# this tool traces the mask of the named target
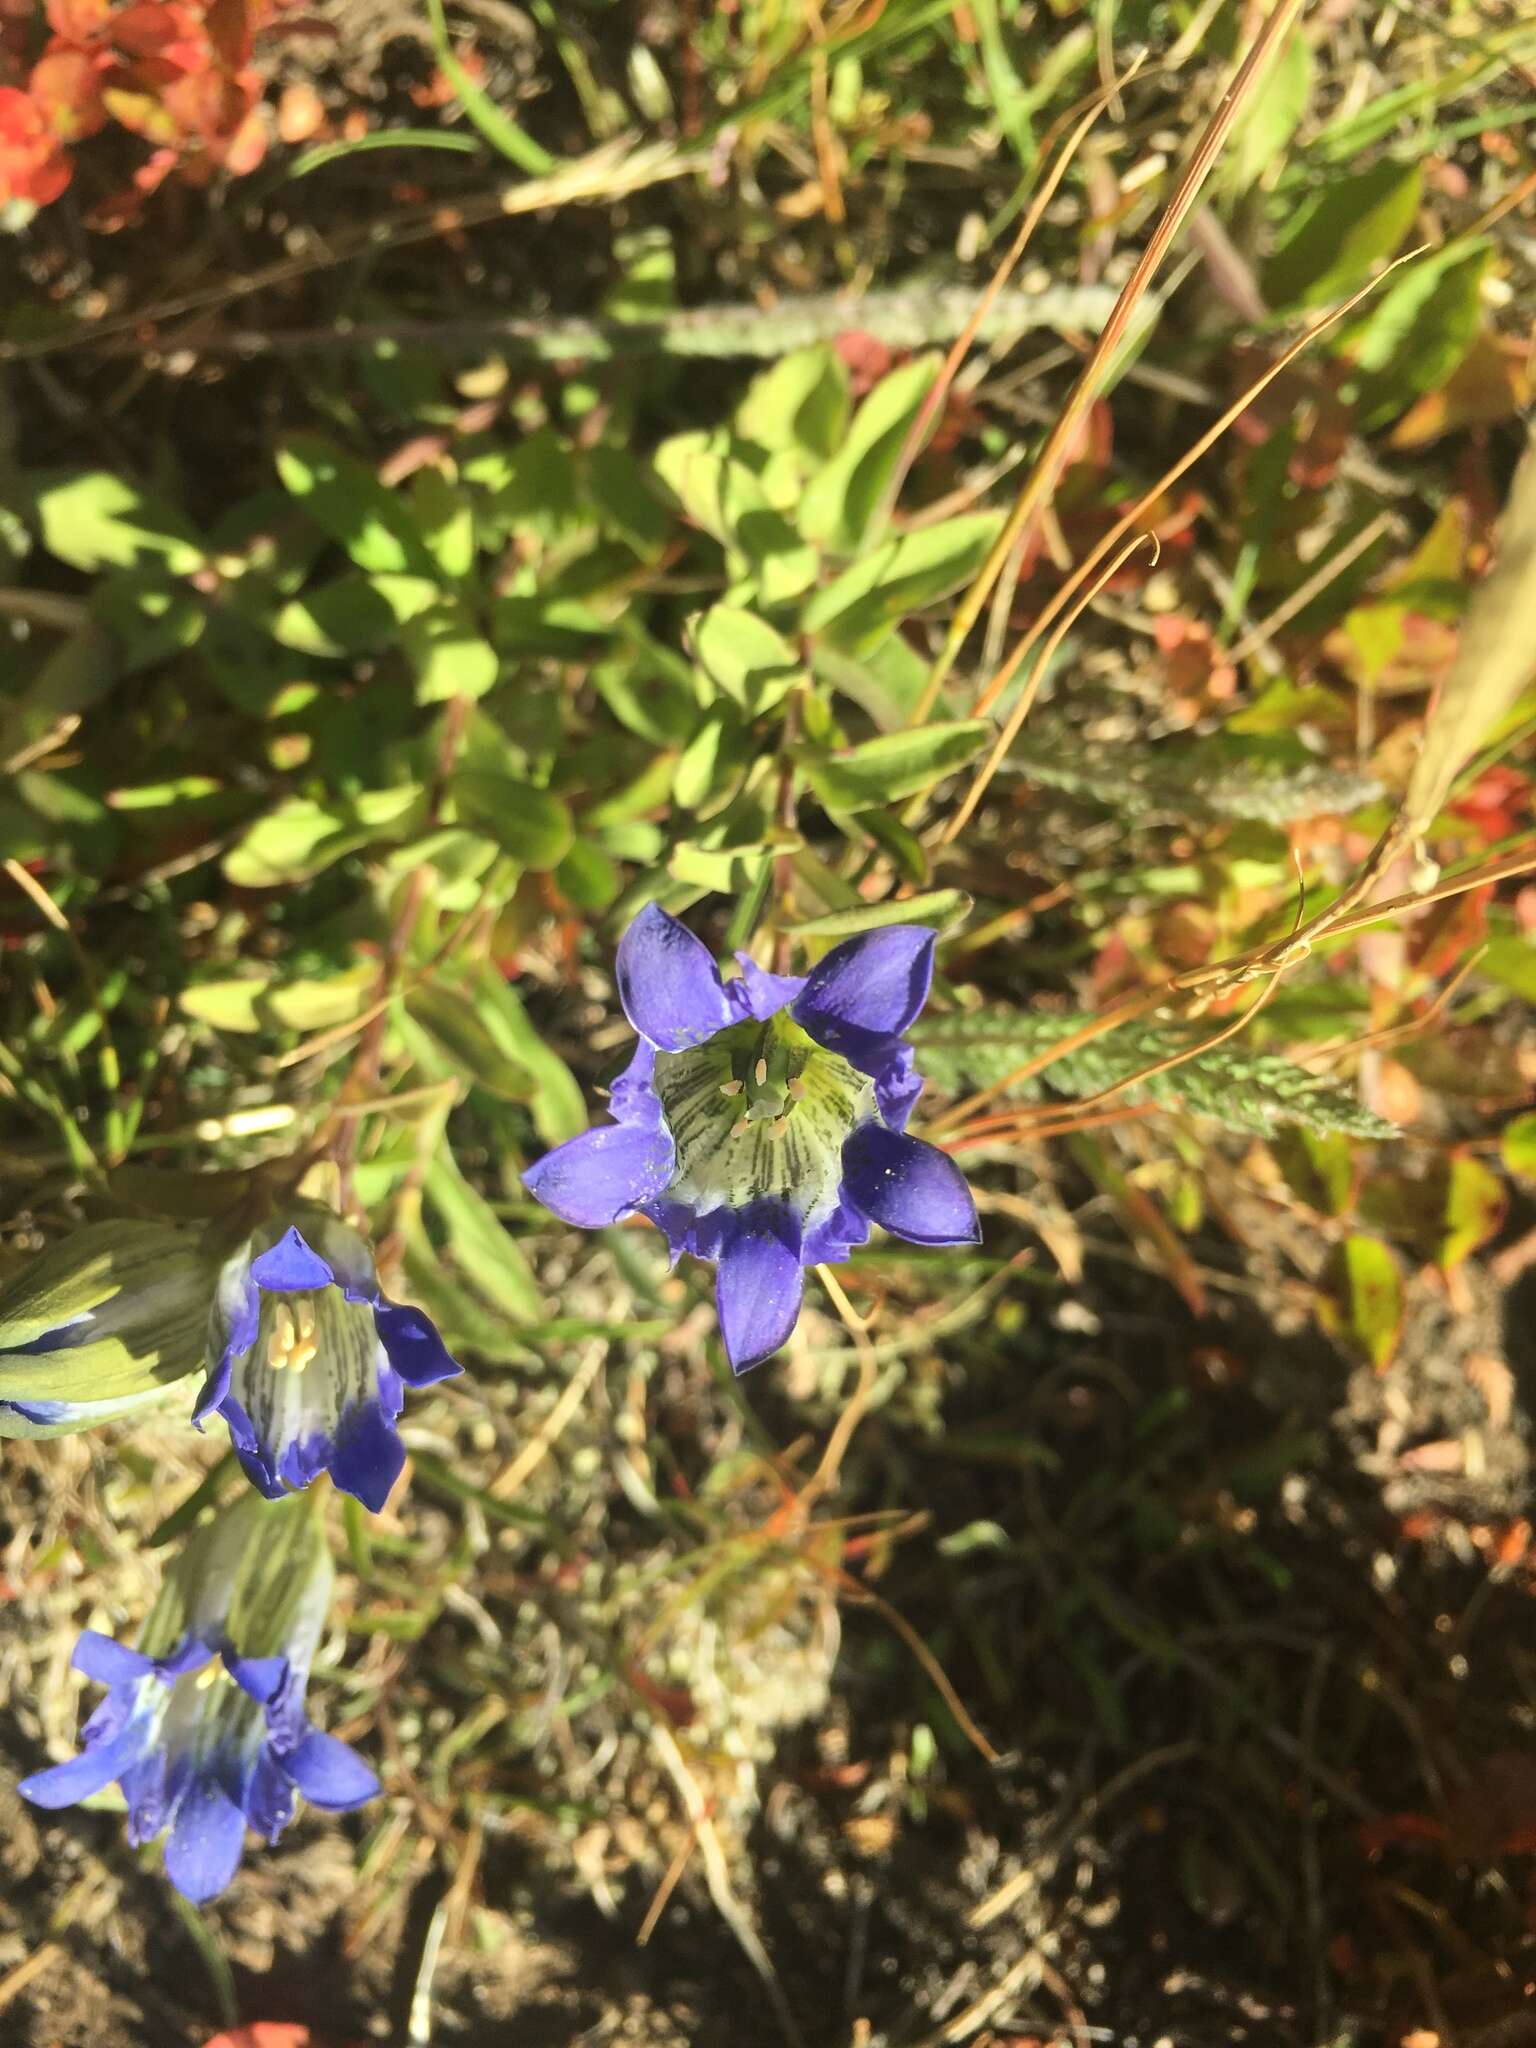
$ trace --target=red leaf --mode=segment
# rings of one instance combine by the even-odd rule
[[[99,131],[107,118],[103,107],[100,69],[94,59],[81,50],[59,50],[44,56],[32,70],[28,87],[29,94],[45,121],[62,141],[72,142]]]
[[[72,46],[85,45],[95,40],[106,25],[110,12],[110,0],[47,0],[46,17],[53,34],[63,42]]]
[[[69,184],[72,168],[59,139],[28,94],[15,87],[0,87],[0,202],[18,198],[42,207],[58,197]]]
[[[324,2048],[305,2025],[271,2022],[256,2022],[213,2037],[205,2048]]]

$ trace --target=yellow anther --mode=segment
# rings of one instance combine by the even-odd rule
[[[768,1063],[766,1057],[758,1057],[755,1068],[755,1076],[756,1084],[760,1087],[766,1085],[768,1074]]]
[[[314,1338],[316,1327],[316,1318],[312,1302],[306,1298],[297,1305],[297,1331],[301,1344]]]
[[[198,1674],[195,1682],[197,1691],[207,1691],[216,1683],[221,1674],[222,1667],[218,1659],[213,1659]]]
[[[301,1338],[297,1344],[288,1361],[290,1369],[296,1373],[301,1373],[318,1353],[318,1344],[312,1339]]]
[[[787,1082],[786,1091],[791,1100],[797,1102],[803,1099],[807,1092],[807,1085],[803,1078],[797,1077]]]
[[[720,1085],[720,1091],[723,1096],[732,1097],[738,1095],[743,1091],[744,1083],[738,1077]]]
[[[733,1124],[730,1136],[738,1138],[745,1134],[751,1127],[751,1119],[744,1115]]]
[[[272,1370],[281,1371],[287,1367],[289,1352],[279,1332],[275,1331],[268,1338],[266,1350],[267,1361]]]
[[[788,1121],[787,1113],[773,1119],[768,1126],[770,1134],[776,1138],[782,1136],[787,1127]]]

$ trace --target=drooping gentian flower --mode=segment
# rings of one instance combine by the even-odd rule
[[[239,1864],[247,1825],[272,1844],[292,1819],[299,1793],[317,1807],[342,1811],[362,1804],[381,1790],[374,1772],[347,1745],[315,1728],[304,1711],[308,1673],[330,1601],[333,1571],[322,1530],[302,1500],[273,1504],[251,1497],[193,1536],[174,1564],[136,1650],[90,1629],[76,1643],[73,1666],[108,1691],[83,1728],[81,1754],[23,1779],[18,1790],[35,1805],[53,1810],[73,1805],[117,1782],[127,1803],[129,1839],[135,1846],[165,1836],[165,1872],[185,1897],[201,1903],[226,1888]]]
[[[665,1231],[674,1259],[683,1252],[718,1261],[717,1308],[727,1356],[740,1373],[784,1344],[799,1317],[805,1266],[842,1261],[876,1224],[914,1243],[938,1247],[979,1241],[978,1215],[962,1174],[946,1154],[904,1131],[922,1085],[903,1035],[924,1007],[933,971],[934,935],[924,928],[891,926],[842,942],[806,978],[769,974],[742,953],[740,978],[724,982],[707,948],[671,915],[650,904],[632,922],[617,950],[619,996],[641,1042],[609,1098],[615,1121],[578,1135],[540,1159],[523,1175],[526,1186],[563,1221],[598,1228],[638,1210]]]
[[[143,1409],[163,1400],[202,1363],[208,1300],[215,1272],[196,1233],[166,1222],[110,1220],[84,1224],[28,1261],[0,1291],[0,1437],[64,1434]]]
[[[239,1460],[255,1486],[271,1500],[306,1486],[322,1471],[372,1511],[381,1509],[403,1465],[404,1452],[395,1427],[407,1387],[425,1387],[460,1371],[425,1313],[387,1300],[381,1292],[372,1253],[362,1236],[319,1205],[299,1204],[252,1236],[222,1268],[208,1330],[208,1375],[192,1417],[198,1426],[215,1411],[225,1418]]]

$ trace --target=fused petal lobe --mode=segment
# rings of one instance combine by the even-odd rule
[[[891,926],[848,939],[832,949],[810,975],[795,1005],[796,1019],[820,1041],[837,1051],[870,1039],[900,1035],[916,1019],[926,1001],[932,977],[935,941],[933,931],[918,926]]]
[[[296,1227],[290,1226],[281,1238],[266,1251],[251,1261],[250,1274],[263,1289],[286,1292],[314,1291],[333,1285],[334,1275],[330,1266],[310,1247]]]
[[[871,1219],[895,1235],[926,1246],[978,1243],[980,1227],[971,1193],[958,1166],[939,1148],[870,1120],[852,1134],[843,1148],[844,1189],[848,1198]]]
[[[430,1385],[457,1374],[462,1370],[448,1351],[434,1324],[421,1310],[408,1305],[385,1303],[374,1309],[374,1324],[393,1368],[408,1385],[419,1387]]]
[[[334,1810],[348,1810],[377,1795],[381,1788],[376,1774],[346,1743],[310,1727],[294,1749],[281,1758],[282,1765],[305,1798],[317,1806]]]
[[[676,1051],[701,1043],[733,1020],[716,963],[703,943],[659,906],[650,903],[636,916],[619,944],[615,973],[623,1006],[636,1031],[663,1050]]]
[[[718,1262],[717,1303],[722,1339],[733,1370],[740,1374],[772,1354],[788,1339],[798,1318],[804,1291],[798,1226],[788,1212],[766,1203],[750,1209],[727,1237]]]
[[[335,1486],[359,1500],[373,1514],[382,1510],[403,1466],[405,1457],[404,1446],[377,1400],[369,1400],[350,1412],[339,1428],[327,1461]]]
[[[245,1815],[213,1778],[200,1776],[190,1784],[179,1805],[165,1849],[165,1873],[180,1892],[195,1903],[205,1902],[227,1888],[239,1864],[245,1829]]]
[[[662,1129],[620,1124],[600,1127],[580,1134],[538,1160],[523,1174],[524,1185],[562,1220],[582,1228],[603,1228],[662,1192],[672,1175],[674,1157],[671,1137]]]

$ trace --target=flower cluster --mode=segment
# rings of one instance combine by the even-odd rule
[[[877,1225],[920,1246],[964,1245],[980,1237],[975,1207],[963,1177],[948,1155],[904,1129],[922,1086],[905,1034],[926,1003],[933,970],[934,935],[923,927],[889,926],[840,943],[805,978],[768,974],[743,953],[739,977],[725,982],[704,944],[654,904],[633,921],[618,949],[618,992],[640,1043],[609,1097],[615,1121],[577,1136],[539,1160],[524,1177],[529,1189],[564,1221],[594,1229],[639,1211],[665,1231],[674,1260],[684,1252],[718,1262],[718,1314],[726,1353],[738,1373],[765,1359],[787,1340],[799,1316],[804,1266],[842,1261]]]
[[[0,1296],[0,1435],[46,1436],[80,1429],[177,1396],[196,1425],[218,1416],[255,1491],[199,1528],[168,1572],[161,1598],[134,1649],[87,1630],[74,1651],[75,1668],[108,1690],[84,1728],[81,1755],[28,1776],[19,1789],[40,1807],[70,1806],[117,1782],[127,1804],[130,1842],[163,1840],[166,1874],[188,1898],[206,1900],[233,1878],[248,1826],[271,1843],[291,1820],[299,1794],[319,1808],[354,1808],[380,1789],[370,1768],[306,1719],[304,1693],[332,1591],[330,1553],[305,1491],[323,1473],[374,1512],[382,1508],[405,1460],[396,1427],[407,1386],[426,1387],[460,1370],[425,1314],[384,1297],[366,1240],[318,1202],[291,1201],[218,1262],[197,1233],[166,1222],[91,1223],[33,1261]]]
[[[264,1198],[254,1190],[238,1231],[145,1220],[91,1223],[31,1261],[0,1293],[0,1436],[54,1436],[180,1398],[194,1426],[221,1420],[253,1490],[201,1522],[167,1571],[160,1598],[133,1647],[87,1629],[74,1650],[75,1669],[107,1691],[83,1727],[80,1754],[32,1773],[19,1789],[41,1808],[72,1806],[118,1784],[133,1844],[163,1840],[167,1876],[191,1900],[212,1898],[234,1877],[248,1828],[275,1842],[303,1797],[318,1808],[349,1810],[380,1791],[372,1769],[306,1717],[305,1693],[333,1591],[321,1475],[374,1513],[382,1509],[405,1463],[397,1426],[407,1390],[428,1387],[460,1371],[427,1315],[384,1295],[370,1246],[332,1207],[298,1195],[251,1221]],[[525,1182],[562,1219],[595,1228],[639,1212],[665,1232],[674,1260],[685,1252],[717,1262],[719,1325],[728,1360],[741,1372],[784,1344],[798,1320],[805,1266],[844,1260],[878,1226],[921,1246],[972,1245],[980,1234],[970,1190],[949,1156],[905,1129],[922,1085],[906,1035],[928,998],[935,940],[925,928],[889,926],[838,944],[803,978],[766,972],[744,953],[728,981],[700,940],[654,905],[636,917],[618,948],[618,992],[640,1042],[610,1094],[614,1120],[563,1143],[528,1169]],[[92,0],[53,0],[52,21],[105,19]]]
[[[40,207],[58,198],[72,179],[69,147],[113,122],[151,145],[151,154],[134,175],[134,189],[114,210],[121,215],[175,171],[191,183],[204,184],[220,169],[239,176],[256,169],[265,154],[267,134],[259,107],[263,82],[251,62],[256,37],[289,0],[48,0],[44,12],[50,34],[40,54],[29,62],[34,7],[0,12],[0,52],[11,78],[0,85],[0,203],[18,199]]]

